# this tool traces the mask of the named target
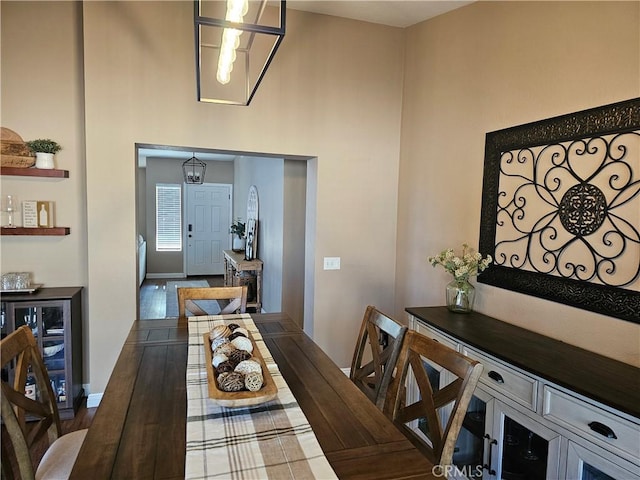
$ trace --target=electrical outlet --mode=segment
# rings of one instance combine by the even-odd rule
[[[340,257],[324,257],[324,270],[339,270],[340,268]]]

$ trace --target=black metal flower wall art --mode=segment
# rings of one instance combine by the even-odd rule
[[[640,98],[489,133],[486,140],[482,215],[479,250],[494,257],[494,265],[477,281],[640,323]]]
[[[571,142],[504,152],[500,162],[500,189],[498,196],[495,259],[496,264],[572,279],[619,287],[632,284],[640,276],[640,261],[637,248],[640,243],[638,200],[640,196],[640,132],[631,132],[617,135],[576,140]]]

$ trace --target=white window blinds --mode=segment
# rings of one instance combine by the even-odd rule
[[[156,251],[182,251],[182,225],[181,186],[176,184],[156,184]]]

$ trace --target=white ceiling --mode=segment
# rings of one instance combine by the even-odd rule
[[[287,8],[347,18],[398,27],[407,27],[474,2],[459,0],[325,0],[321,1],[313,0],[287,0]]]

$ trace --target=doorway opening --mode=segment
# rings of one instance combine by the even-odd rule
[[[246,216],[248,188],[253,185],[257,186],[260,198],[260,227],[258,231],[258,256],[264,262],[263,281],[263,312],[284,311],[308,332],[312,332],[314,253],[312,240],[315,236],[315,204],[317,157],[263,154],[259,153],[145,144],[136,144],[136,223],[138,236],[146,242],[146,260],[144,268],[139,264],[138,298],[138,318],[141,318],[141,291],[146,284],[180,278],[189,280],[201,277],[202,273],[190,268],[187,243],[181,252],[162,254],[155,251],[154,199],[149,190],[157,182],[180,184],[185,190],[185,196],[190,194],[182,179],[181,163],[194,156],[207,163],[205,183],[231,186],[231,206],[228,221],[221,215],[217,228],[227,236],[227,244],[222,240],[223,249],[231,248],[231,235],[227,232],[232,221]],[[207,256],[207,247],[202,247],[198,254],[201,259]],[[186,210],[184,228],[187,235],[189,226]],[[206,278],[216,284],[217,274]]]

